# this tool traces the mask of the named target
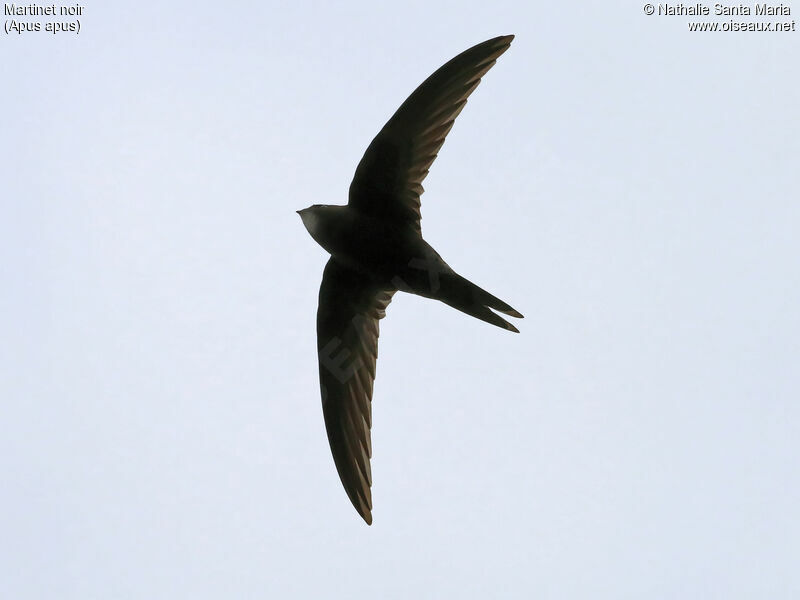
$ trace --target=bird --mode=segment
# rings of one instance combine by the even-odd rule
[[[422,183],[467,99],[499,57],[509,48],[514,36],[506,35],[484,41],[464,51],[435,71],[406,99],[371,142],[358,165],[350,186],[347,205],[316,205],[297,211],[310,236],[331,255],[324,269],[318,300],[317,323],[317,344],[320,386],[325,425],[329,444],[340,480],[354,508],[368,525],[372,524],[371,426],[373,386],[376,374],[379,325],[394,294],[400,291],[438,300],[478,319],[519,334],[519,330],[492,310],[517,318],[524,316],[501,300],[456,273],[422,237],[420,203]]]

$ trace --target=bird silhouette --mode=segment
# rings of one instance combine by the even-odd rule
[[[309,233],[331,256],[325,268],[319,293],[317,325],[319,372],[324,419],[336,468],[349,499],[367,524],[372,524],[371,469],[371,403],[376,369],[379,322],[396,291],[401,291],[439,300],[471,316],[513,332],[519,331],[491,309],[516,318],[524,316],[501,300],[456,273],[422,237],[420,205],[422,183],[455,120],[484,75],[510,46],[513,35],[492,38],[463,52],[438,69],[409,96],[372,141],[356,169],[346,206],[316,205],[297,211]]]

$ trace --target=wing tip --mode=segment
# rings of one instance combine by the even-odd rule
[[[372,526],[373,518],[370,510],[368,509],[367,509],[363,512],[359,511],[360,515],[368,526]]]
[[[491,67],[498,58],[508,50],[515,37],[513,34],[507,34],[493,38],[479,44],[476,47],[486,48],[491,53],[484,59],[493,61],[489,65],[486,70]]]
[[[499,36],[492,40],[498,46],[505,46],[506,48],[510,46],[512,42],[515,38],[515,34],[509,34],[505,35]]]

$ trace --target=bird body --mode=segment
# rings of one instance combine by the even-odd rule
[[[501,36],[476,45],[445,64],[414,91],[371,143],[357,167],[346,206],[315,205],[297,212],[310,235],[331,255],[323,273],[317,317],[317,336],[321,394],[327,434],[336,467],[348,497],[364,520],[371,524],[371,404],[377,357],[378,324],[394,294],[401,291],[439,300],[471,316],[513,332],[519,331],[491,309],[520,319],[523,315],[501,300],[456,273],[421,236],[420,196],[424,191],[421,184],[455,120],[482,76],[509,46],[514,36]]]
[[[376,280],[384,279],[388,284],[392,276],[397,275],[413,257],[424,256],[432,250],[419,234],[411,228],[367,215],[350,206],[329,206],[323,205],[310,207],[298,212],[311,236],[336,260],[342,264],[366,274]]]
[[[521,316],[508,305],[457,274],[423,238],[414,228],[362,214],[357,208],[349,206],[316,205],[297,212],[311,235],[331,256],[340,265],[359,272],[378,289],[390,291],[401,291],[439,300],[469,314],[485,305],[514,316]],[[512,325],[497,317],[489,322],[516,332]]]

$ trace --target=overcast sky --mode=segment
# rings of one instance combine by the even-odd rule
[[[79,35],[38,32],[2,36],[0,227],[0,597],[36,600],[298,598],[788,599],[800,597],[800,368],[800,200],[800,32],[689,33],[686,17],[649,16],[635,3],[469,2],[354,3],[86,2]],[[330,456],[320,405],[315,343],[316,298],[327,255],[307,234],[294,210],[316,203],[345,203],[352,173],[368,143],[408,94],[441,64],[477,42],[511,32],[518,37],[470,98],[425,182],[422,232],[452,267],[526,314],[517,336],[432,301],[398,294],[382,324],[373,410],[373,526],[367,527],[349,504]]]

